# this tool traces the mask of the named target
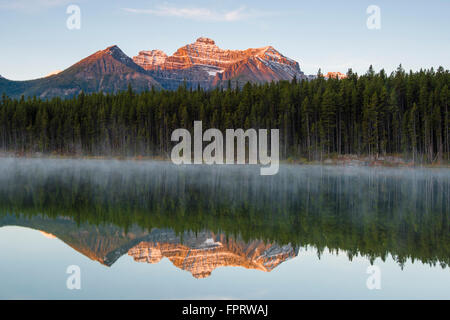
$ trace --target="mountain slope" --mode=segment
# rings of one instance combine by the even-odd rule
[[[37,96],[41,98],[50,98],[55,96],[68,97],[75,95],[83,91],[87,93],[103,91],[104,92],[114,92],[120,90],[126,90],[129,83],[135,90],[139,90],[151,89],[153,86],[160,89],[160,85],[148,74],[141,67],[137,65],[116,46],[112,46],[102,50],[98,51],[63,71],[55,75],[28,81],[11,81],[4,78],[0,79],[0,93],[5,92],[8,96],[17,97],[21,95],[30,96]]]

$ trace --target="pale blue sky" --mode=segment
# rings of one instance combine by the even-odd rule
[[[320,66],[324,72],[331,71],[346,72],[349,67],[360,73],[365,72],[371,63],[378,70],[382,68],[391,73],[401,62],[406,70],[443,66],[448,69],[450,58],[450,0],[409,1],[403,0],[389,1],[381,0],[309,1],[238,1],[234,0],[174,1],[64,0],[0,0],[0,76],[15,80],[38,78],[56,70],[64,69],[96,51],[116,43],[128,56],[135,56],[140,50],[161,49],[170,55],[178,48],[202,36],[211,37],[221,48],[240,49],[272,45],[283,54],[298,61],[302,70],[309,74],[315,74]],[[81,9],[81,30],[68,30],[66,26],[66,9],[69,4],[78,4]],[[366,25],[368,5],[379,5],[381,12],[381,30],[369,30]]]

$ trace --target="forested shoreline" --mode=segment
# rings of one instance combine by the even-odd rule
[[[400,67],[389,76],[383,70],[377,73],[371,67],[366,74],[359,76],[349,70],[345,79],[326,79],[319,74],[318,79],[307,81],[284,81],[261,84],[247,84],[240,89],[229,82],[227,87],[206,91],[202,89],[192,90],[182,86],[175,91],[153,90],[137,93],[130,86],[128,91],[111,94],[97,93],[88,95],[81,93],[76,97],[68,99],[55,98],[48,100],[32,98],[11,99],[3,94],[0,104],[0,150],[6,152],[98,156],[168,156],[175,143],[170,140],[172,131],[178,128],[193,129],[194,120],[202,120],[204,129],[217,128],[223,131],[230,128],[280,129],[280,155],[282,159],[293,158],[303,158],[309,160],[322,160],[329,157],[348,154],[373,156],[398,155],[419,163],[448,163],[450,153],[448,90],[450,82],[450,72],[441,68],[407,73]]]

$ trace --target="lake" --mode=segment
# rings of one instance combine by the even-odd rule
[[[193,165],[177,166],[169,162],[143,161],[0,158],[0,299],[341,299],[450,298],[450,169],[349,167],[339,166],[281,165],[277,176],[260,176],[259,166],[243,165]],[[70,289],[67,283],[74,265],[77,270],[80,289]]]

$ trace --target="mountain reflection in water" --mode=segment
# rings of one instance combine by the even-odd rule
[[[332,251],[345,251],[350,260],[357,255],[363,255],[373,260],[379,257],[384,259],[391,254],[401,267],[409,259],[446,268],[450,261],[450,227],[449,201],[450,169],[394,169],[309,166],[281,166],[277,176],[260,176],[258,166],[177,166],[163,162],[110,161],[106,160],[70,160],[0,159],[0,227],[14,225],[33,228],[55,236],[86,256],[110,267],[119,257],[128,254],[139,262],[156,263],[166,256],[177,268],[188,271],[196,278],[208,277],[215,268],[223,266],[238,266],[270,272],[281,263],[297,255],[299,247],[315,247],[319,256],[326,247]]]
[[[106,266],[111,266],[122,256],[126,254],[132,256],[136,262],[157,263],[163,258],[168,258],[176,267],[188,271],[196,278],[204,278],[210,276],[214,269],[225,266],[237,266],[269,272],[284,261],[296,256],[298,251],[289,244],[281,246],[274,244],[269,244],[259,240],[247,242],[230,238],[223,234],[216,234],[206,231],[196,233],[192,232],[185,232],[180,235],[169,229],[154,229],[150,231],[146,231],[136,226],[129,229],[126,233],[119,227],[112,225],[95,226],[87,224],[78,225],[73,221],[62,218],[51,219],[39,217],[24,220],[11,216],[3,218],[0,225],[18,225],[40,230],[46,237],[50,235],[58,238],[82,254]]]

